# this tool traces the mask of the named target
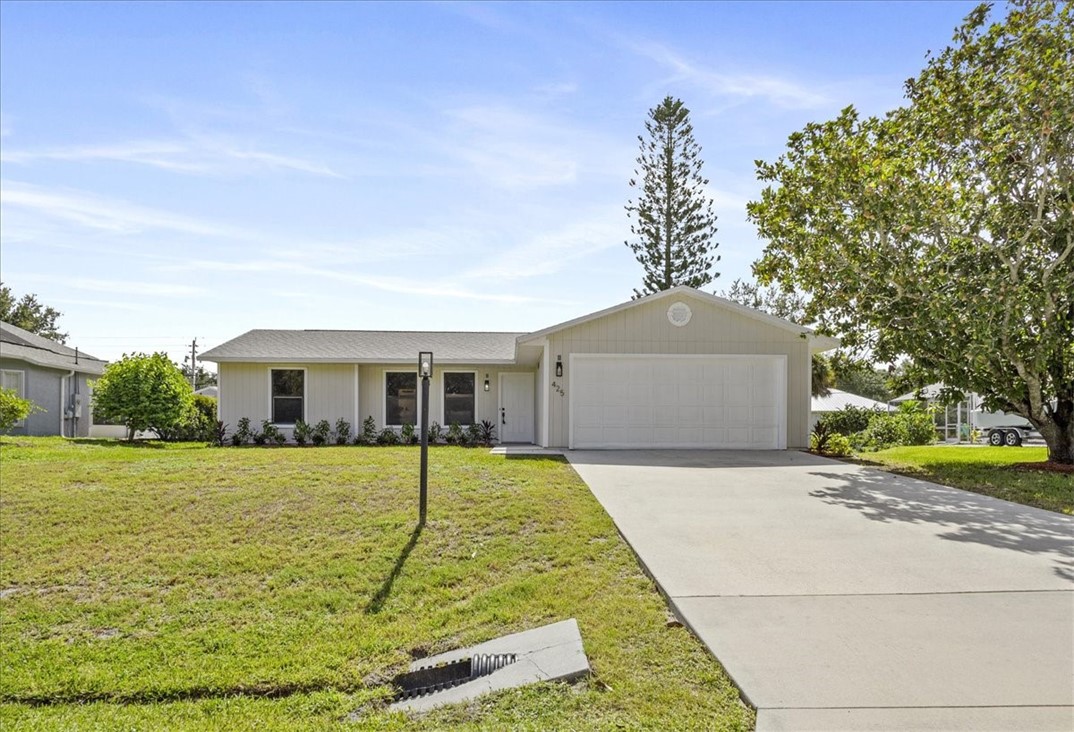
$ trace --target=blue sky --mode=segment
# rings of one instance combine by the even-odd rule
[[[745,219],[745,203],[760,192],[752,161],[778,157],[789,134],[850,104],[878,114],[901,103],[903,81],[921,70],[926,51],[943,48],[972,3],[635,3],[475,4],[275,3],[113,4],[4,1],[0,11],[0,272],[17,294],[32,292],[61,311],[70,344],[107,359],[136,350],[168,350],[177,360],[195,336],[202,350],[253,328],[533,330],[629,299],[642,271],[623,241],[630,236],[625,204],[646,112],[668,94],[682,98],[692,115],[719,221],[716,292],[749,272],[763,245]]]

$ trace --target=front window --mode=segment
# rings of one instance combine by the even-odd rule
[[[305,371],[301,369],[273,369],[271,373],[272,405],[272,422],[276,424],[294,424],[304,416],[304,383]]]
[[[475,423],[475,373],[458,373],[444,372],[444,423],[449,426],[453,424],[468,425]]]
[[[417,406],[417,374],[413,372],[386,372],[386,408],[385,425],[395,425],[416,424]]]

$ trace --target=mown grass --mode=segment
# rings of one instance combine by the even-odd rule
[[[1043,447],[1025,447],[1019,448],[997,447],[924,446],[920,447],[899,447],[861,455],[862,459],[888,469],[922,479],[1023,504],[1070,515],[1074,513],[1074,475],[1014,468],[1014,464],[1047,461],[1047,450]]]
[[[754,721],[719,665],[685,629],[665,627],[665,604],[605,514],[570,467],[556,458],[508,459],[475,449],[439,448],[431,452],[429,522],[416,534],[417,451],[411,448],[214,449],[193,445],[140,448],[113,443],[9,438],[0,442],[0,726],[7,730],[36,729],[570,729],[749,729]],[[387,712],[382,702],[392,691],[386,682],[416,656],[438,652],[570,617],[577,617],[595,676],[580,685],[542,684],[415,717]]]

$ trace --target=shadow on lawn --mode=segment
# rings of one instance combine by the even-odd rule
[[[366,606],[364,612],[368,614],[375,614],[380,612],[390,595],[395,581],[401,572],[408,557],[416,545],[424,527],[424,523],[418,523],[413,530],[407,543],[401,551],[391,571],[378,590]]]
[[[1054,562],[1053,571],[1061,578],[1074,581],[1074,518],[916,479],[870,470],[859,473],[830,473],[818,471],[814,474],[829,480],[829,485],[809,494],[828,503],[856,510],[870,520],[881,522],[930,523],[944,528],[938,537],[951,541],[983,544],[1006,550],[1050,556]]]

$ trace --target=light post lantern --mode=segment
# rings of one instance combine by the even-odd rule
[[[418,373],[422,382],[421,393],[420,447],[420,482],[419,505],[419,525],[424,525],[426,520],[427,504],[428,438],[428,420],[429,384],[433,367],[433,352],[419,352],[418,361]]]

